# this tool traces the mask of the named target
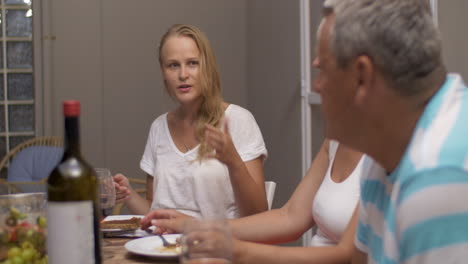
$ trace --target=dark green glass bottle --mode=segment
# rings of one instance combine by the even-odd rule
[[[63,105],[65,121],[65,148],[62,160],[51,173],[48,179],[48,207],[47,211],[48,223],[48,258],[49,264],[101,264],[99,218],[98,182],[93,168],[83,159],[80,151],[79,128],[80,102],[76,101],[65,101]]]

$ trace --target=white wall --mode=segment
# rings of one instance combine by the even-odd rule
[[[142,173],[139,167],[139,163],[151,122],[159,115],[172,108],[172,102],[166,94],[162,82],[156,52],[159,40],[169,26],[176,23],[186,23],[198,25],[208,36],[214,47],[220,65],[225,99],[231,102],[246,106],[245,37],[245,1],[222,1],[216,0],[192,1],[166,1],[140,0],[137,5],[128,5],[129,1],[117,0],[103,1],[102,23],[103,39],[103,86],[105,133],[104,141],[105,151],[105,164],[116,170],[138,175]]]
[[[125,1],[121,0],[51,0],[50,5],[50,14],[51,32],[57,39],[52,41],[51,58],[51,70],[45,74],[51,74],[51,83],[44,88],[50,90],[45,106],[50,108],[51,115],[45,116],[46,122],[45,134],[62,135],[61,101],[67,98],[76,98],[82,101],[82,140],[83,152],[89,162],[95,166],[109,167],[114,172],[123,172],[131,176],[139,177],[143,174],[139,168],[139,164],[150,125],[155,118],[172,107],[172,102],[164,91],[157,61],[157,48],[159,39],[169,26],[175,23],[189,23],[197,25],[207,34],[213,45],[218,58],[224,86],[224,96],[229,101],[246,107],[246,22],[245,1],[213,0],[194,1],[152,0]]]
[[[266,162],[265,173],[268,178],[277,182],[279,187],[275,196],[274,207],[279,207],[286,202],[302,177],[301,166],[301,145],[300,78],[300,34],[299,1],[265,0],[257,0],[247,2],[248,20],[247,32],[248,36],[247,54],[249,59],[247,68],[248,84],[247,98],[249,107],[257,119],[264,135],[269,153],[269,157]]]
[[[468,19],[466,12],[468,9],[468,1],[464,0],[438,0],[438,22],[442,37],[444,60],[449,71],[454,72],[461,73],[465,81],[468,82],[468,30],[465,28],[468,23]]]
[[[262,130],[269,152],[269,156],[265,163],[265,177],[278,183],[273,207],[280,207],[286,203],[302,178],[301,155],[301,104],[300,81],[301,77],[300,44],[300,24],[299,1],[267,0],[247,1],[248,22],[247,27],[247,52],[248,62],[247,69],[248,89],[247,94],[248,106],[255,116]],[[301,242],[297,241],[296,245]]]

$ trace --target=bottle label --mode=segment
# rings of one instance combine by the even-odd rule
[[[55,202],[49,201],[47,205],[48,237],[47,236],[48,258],[49,264],[95,264],[94,239],[93,214],[93,206],[92,201],[62,202]]]

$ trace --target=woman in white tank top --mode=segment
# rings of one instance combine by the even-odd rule
[[[234,237],[234,251],[235,263],[250,263],[254,264],[265,263],[271,264],[280,263],[350,263],[352,254],[354,237],[357,223],[357,205],[359,197],[359,185],[361,177],[365,177],[371,168],[377,165],[368,157],[334,141],[325,140],[307,173],[287,203],[281,208],[229,221]],[[158,210],[147,215],[142,221],[143,229],[151,223],[165,230],[180,231],[185,217],[175,211],[165,210]],[[308,230],[317,226],[317,232],[312,238],[310,247],[281,247],[268,245],[288,242],[296,240]]]
[[[329,149],[328,153],[329,159],[329,165],[326,173],[318,190],[315,195],[312,206],[312,215],[317,227],[316,232],[311,241],[311,246],[323,246],[336,245],[339,241],[346,228],[348,223],[351,218],[359,198],[360,188],[360,176],[362,173],[364,158],[366,156],[361,156],[351,173],[346,175],[339,176],[334,174],[332,178],[332,170],[336,172],[335,168],[340,166],[341,160],[335,165],[335,158],[339,146],[342,151],[345,147],[334,141],[329,141]],[[354,161],[349,163],[355,163],[360,154],[356,154],[350,152],[348,157]]]

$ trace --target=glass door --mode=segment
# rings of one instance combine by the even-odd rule
[[[33,49],[33,12],[31,0],[1,0],[0,3],[0,160],[12,149],[20,143],[35,136],[36,132],[35,118],[36,96],[34,84]],[[0,177],[5,177],[5,171],[2,171]]]

